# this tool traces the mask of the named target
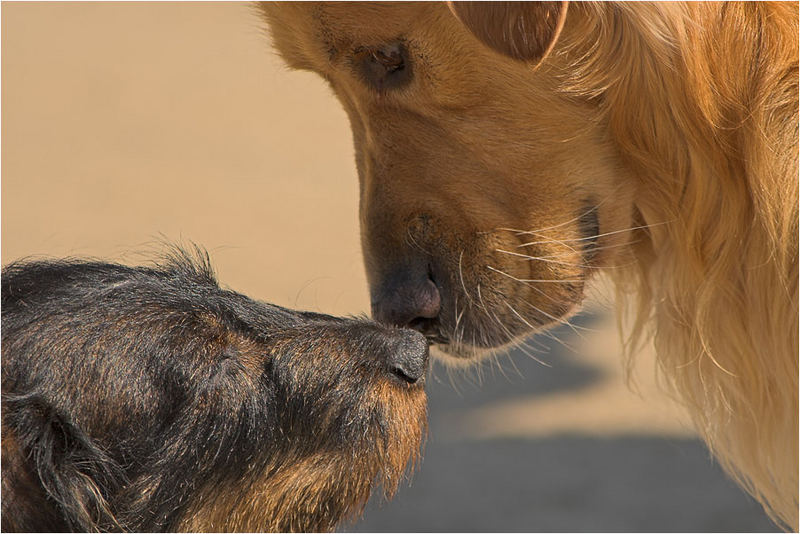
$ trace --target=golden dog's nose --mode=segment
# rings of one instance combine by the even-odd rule
[[[387,324],[413,328],[421,331],[424,324],[438,317],[440,311],[441,301],[439,290],[434,282],[429,277],[417,280],[397,279],[383,285],[372,300],[372,314],[377,321]]]

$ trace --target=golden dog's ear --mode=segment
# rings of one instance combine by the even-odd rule
[[[494,2],[450,1],[446,3],[451,11],[475,37],[494,50],[515,59],[538,63],[551,51],[563,27],[566,16],[568,1],[552,2]]]

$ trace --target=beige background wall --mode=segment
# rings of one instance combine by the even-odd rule
[[[320,80],[308,73],[288,73],[272,54],[258,19],[246,4],[194,3],[3,3],[2,11],[2,263],[29,255],[94,255],[136,263],[144,259],[129,253],[142,250],[161,234],[172,240],[191,239],[208,247],[223,282],[239,290],[280,304],[340,313],[365,310],[368,306],[357,232],[357,193],[351,139],[346,117]]]

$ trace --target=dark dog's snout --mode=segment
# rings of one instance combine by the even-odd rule
[[[425,338],[417,332],[410,330],[399,330],[389,347],[389,352],[387,360],[388,371],[396,378],[407,384],[415,384],[423,380],[428,366],[428,344]]]

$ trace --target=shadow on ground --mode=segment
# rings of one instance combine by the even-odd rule
[[[485,370],[480,385],[455,378],[452,384],[440,367],[434,370],[434,380],[428,380],[430,431],[423,461],[410,486],[406,483],[390,503],[374,495],[362,520],[344,530],[351,532],[418,532],[619,531],[683,531],[704,532],[727,531],[778,531],[765,515],[760,506],[740,490],[713,461],[700,440],[666,436],[613,436],[598,438],[579,434],[531,438],[461,439],[451,432],[448,422],[481,404],[519,397],[582,389],[604,378],[596,369],[558,356],[564,349],[550,338],[537,338],[537,342],[549,345],[548,369],[520,352],[512,353],[513,366],[506,363],[504,372]],[[584,316],[576,322],[590,324],[593,317]],[[569,332],[561,331],[559,335],[566,339]]]

